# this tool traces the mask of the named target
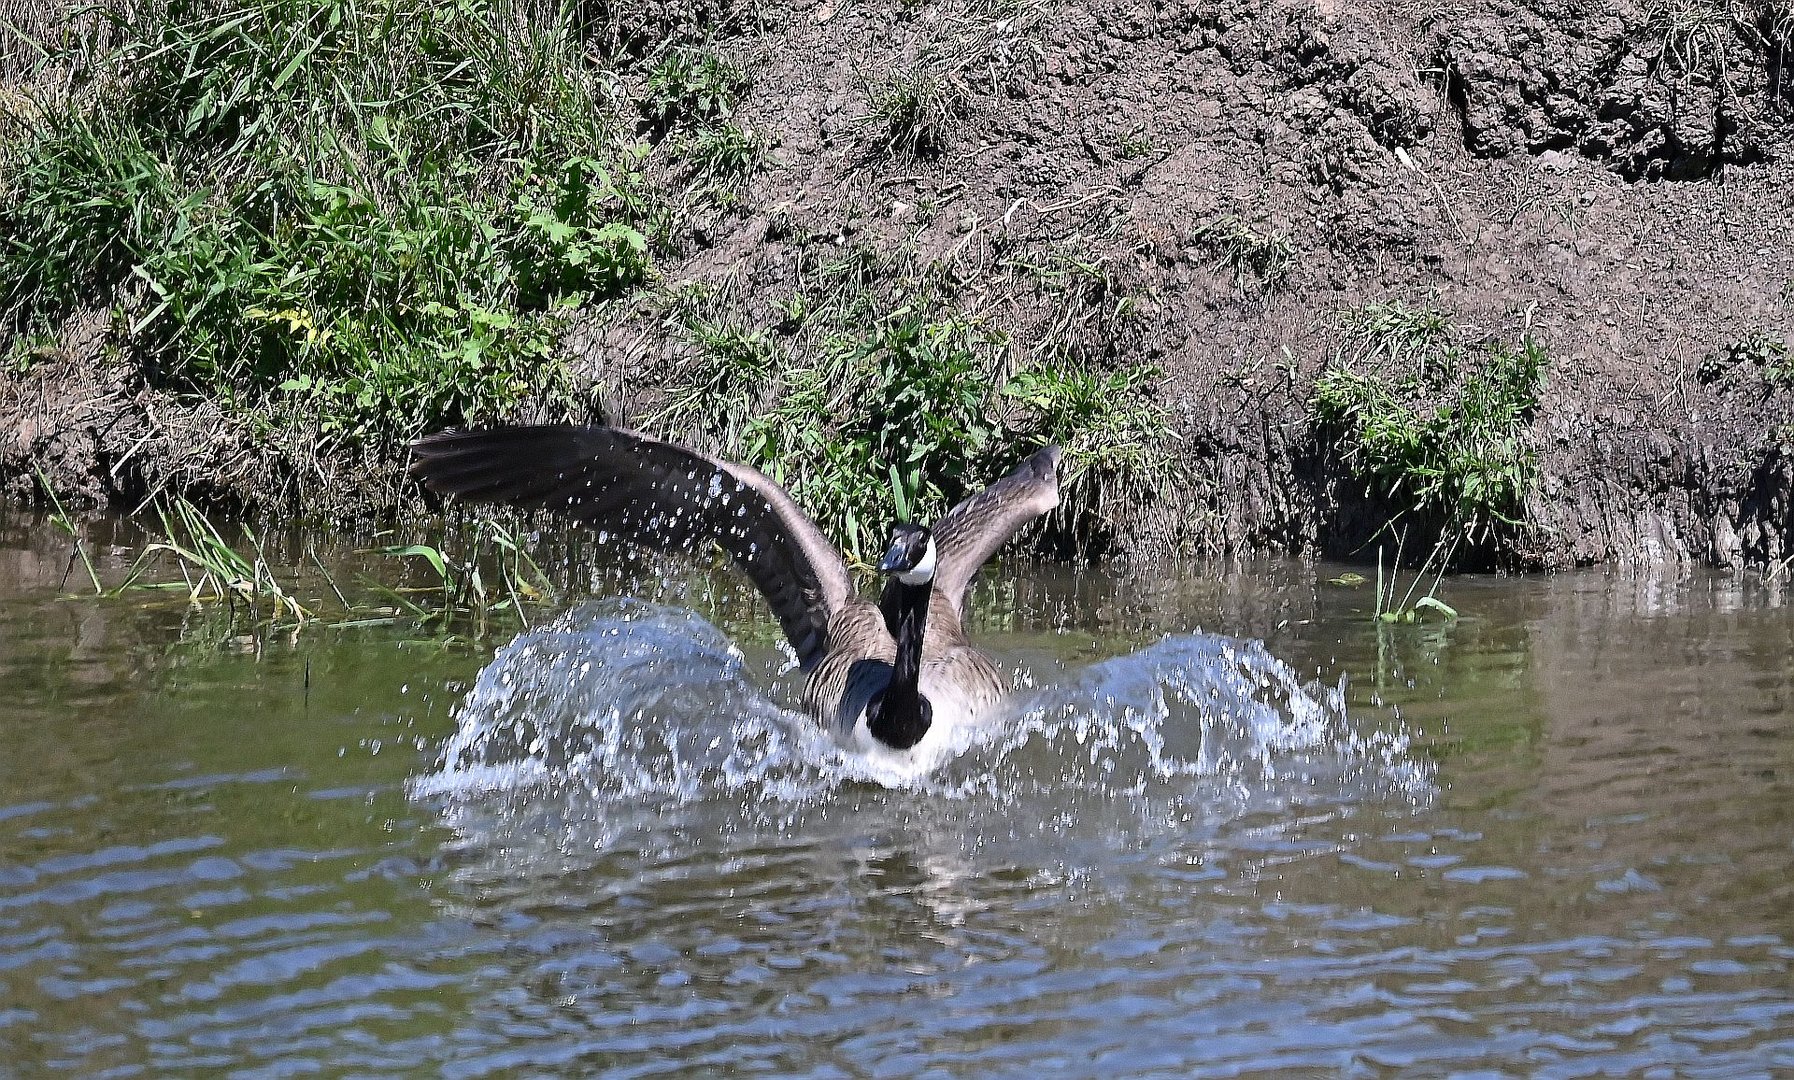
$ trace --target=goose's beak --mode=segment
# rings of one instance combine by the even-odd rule
[[[891,546],[876,565],[876,569],[882,573],[892,573],[900,571],[906,568],[907,556],[907,547],[900,541]]]

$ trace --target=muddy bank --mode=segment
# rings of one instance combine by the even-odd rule
[[[1007,336],[1012,359],[1059,354],[1099,368],[1149,362],[1160,372],[1152,392],[1173,435],[1162,491],[1103,507],[1110,543],[1135,551],[1351,553],[1389,516],[1387,494],[1349,470],[1336,436],[1315,423],[1315,381],[1349,349],[1340,313],[1391,301],[1442,311],[1464,341],[1534,339],[1549,359],[1524,435],[1538,466],[1522,527],[1501,538],[1502,560],[1525,566],[1677,560],[1771,567],[1794,556],[1794,378],[1782,377],[1794,328],[1794,108],[1784,4],[1693,5],[1700,18],[1665,24],[1661,8],[1556,0],[1464,4],[1457,10],[1242,1],[1142,7],[1101,2],[1049,9],[1009,5],[770,5],[728,24],[716,47],[752,75],[735,117],[769,144],[763,165],[731,203],[693,208],[655,294],[584,313],[562,341],[576,375],[597,388],[608,420],[640,424],[654,417],[694,346],[668,317],[669,295],[699,282],[717,319],[775,329],[819,266],[863,255],[866,275],[926,284],[932,298]],[[88,503],[128,503],[167,487],[281,512],[371,513],[406,504],[392,453],[315,454],[315,417],[271,428],[174,395],[107,345],[109,317],[88,312],[0,378],[0,479],[9,498],[32,498],[35,466]],[[727,449],[733,432],[696,429],[679,434]]]

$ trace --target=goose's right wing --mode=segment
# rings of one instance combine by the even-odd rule
[[[955,506],[931,527],[938,552],[935,589],[951,603],[955,612],[963,618],[965,593],[976,571],[1022,526],[1059,505],[1057,470],[1062,452],[1057,446],[1049,446],[1028,457],[1010,474]]]
[[[552,425],[436,434],[414,442],[411,473],[432,490],[472,500],[546,509],[653,550],[697,554],[713,543],[722,548],[768,600],[806,671],[827,652],[830,617],[852,593],[843,557],[779,485],[751,467],[718,460],[660,440],[615,428]]]

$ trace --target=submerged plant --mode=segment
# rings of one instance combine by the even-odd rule
[[[525,540],[516,531],[492,519],[480,519],[474,526],[472,543],[458,554],[451,553],[446,542],[389,546],[378,549],[379,554],[394,558],[420,561],[434,573],[435,581],[420,590],[380,589],[424,626],[448,627],[460,619],[472,619],[482,630],[493,616],[510,615],[527,628],[530,624],[525,605],[540,603],[555,593],[541,566],[528,554]]]
[[[38,468],[35,473],[42,490],[51,503],[53,510],[51,521],[71,538],[73,545],[69,569],[78,557],[86,572],[96,595],[103,595],[105,591],[95,567],[80,539],[78,531],[42,470]]]
[[[253,622],[263,601],[269,604],[271,622],[286,616],[301,622],[312,615],[276,578],[258,536],[245,525],[243,530],[253,552],[253,558],[237,551],[199,510],[186,500],[177,498],[157,507],[164,538],[147,546],[119,591],[134,588],[172,588],[172,583],[145,584],[139,581],[145,561],[161,551],[173,555],[187,587],[189,602],[197,602],[206,595],[235,607],[239,602],[247,605]]]
[[[105,589],[95,566],[66,512],[40,471],[39,478],[55,509],[51,519],[74,539],[74,556],[82,562],[96,595],[115,598],[143,590],[185,590],[189,604],[221,600],[234,614],[240,605],[253,622],[259,621],[261,604],[267,604],[270,624],[286,617],[303,623],[311,614],[278,579],[256,533],[245,525],[242,530],[253,554],[240,553],[196,506],[179,496],[158,501],[155,509],[161,528],[159,538],[143,546],[118,585]],[[154,572],[164,555],[171,556],[182,580],[153,580]]]
[[[1384,569],[1384,549],[1379,545],[1374,618],[1380,623],[1413,623],[1421,620],[1428,611],[1449,620],[1456,620],[1459,612],[1437,596],[1456,544],[1456,537],[1435,544],[1405,592],[1398,599],[1400,562],[1406,538],[1405,531],[1398,544],[1386,581]],[[1416,595],[1436,559],[1438,564],[1438,571],[1429,590],[1423,595]]]
[[[219,633],[234,634],[246,627],[258,631],[279,626],[298,627],[319,619],[332,597],[337,605],[327,624],[337,628],[406,622],[426,631],[451,635],[469,624],[481,635],[493,624],[530,626],[529,608],[548,603],[557,593],[544,570],[529,553],[528,539],[514,528],[484,517],[452,536],[446,531],[433,541],[376,548],[371,554],[426,565],[434,575],[427,586],[390,586],[376,579],[363,579],[362,587],[346,594],[315,554],[310,557],[329,596],[323,600],[300,600],[294,581],[298,574],[292,565],[277,566],[254,529],[241,525],[242,542],[234,543],[194,504],[178,497],[157,501],[155,512],[159,527],[138,550],[117,584],[107,588],[72,523],[53,498],[55,523],[75,539],[75,554],[85,566],[96,596],[114,600],[154,593],[180,593],[188,606],[225,612],[212,625]]]

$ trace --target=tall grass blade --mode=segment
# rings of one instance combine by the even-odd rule
[[[74,554],[84,567],[96,595],[103,595],[104,590],[96,570],[81,541],[73,522],[69,517],[46,477],[40,468],[33,468],[40,486],[50,501],[54,511],[52,519],[56,525],[69,535],[74,547]]]

